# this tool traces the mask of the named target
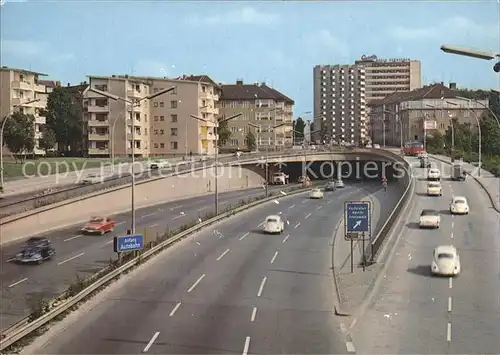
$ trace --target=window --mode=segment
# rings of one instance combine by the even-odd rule
[[[171,149],[175,150],[178,149],[178,142],[173,142],[175,141],[171,142],[170,141]]]
[[[205,93],[206,91],[206,86],[202,86],[202,92]]]
[[[170,107],[175,109],[176,107],[177,109],[177,102],[176,100],[172,100],[171,102],[170,100]]]
[[[160,107],[164,107],[164,102],[162,102],[164,101],[160,102]]]
[[[164,135],[164,131],[162,128],[160,131],[160,135]]]
[[[154,121],[158,121],[158,116],[154,116]]]
[[[108,91],[108,88],[106,84],[101,84],[103,85],[95,85],[94,88],[101,91]],[[23,81],[22,78],[21,76],[21,81]]]
[[[160,116],[160,121],[165,121],[165,117],[164,116]]]
[[[175,88],[171,91],[170,92],[171,95],[176,95],[177,93],[177,87],[173,87]]]
[[[145,135],[148,135],[148,130],[149,129],[145,128]]]
[[[231,139],[231,145],[234,146],[238,146],[238,139]]]
[[[177,123],[178,119],[178,118],[177,114],[171,114],[170,117],[172,123]]]
[[[158,107],[158,102],[154,102],[153,105],[154,107]]]
[[[160,148],[165,148],[165,144],[164,143],[160,143]]]
[[[177,136],[178,134],[178,129],[176,128],[172,128],[170,129],[171,131],[171,136]]]
[[[158,148],[158,143],[154,143],[154,148]]]
[[[154,131],[155,136],[156,135],[158,135],[158,131],[156,128]]]

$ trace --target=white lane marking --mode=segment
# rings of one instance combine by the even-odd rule
[[[223,201],[218,204],[221,205],[229,203],[229,201]]]
[[[454,234],[452,231],[450,238],[453,239],[454,238]]]
[[[8,288],[11,288],[28,280],[27,278],[24,278],[8,286]]]
[[[324,207],[320,205],[321,206],[316,207],[316,210],[318,210]]]
[[[82,237],[84,235],[77,235],[63,240],[65,242],[75,239]]]
[[[251,317],[250,322],[254,322],[256,317],[257,309],[256,307],[253,307],[253,309]]]
[[[243,353],[242,355],[247,355],[248,353],[250,342],[250,337],[248,336],[247,335],[244,346]]]
[[[449,288],[451,289],[452,288],[453,280],[451,276],[449,279]]]
[[[329,200],[328,202],[327,200],[327,204],[329,204],[333,202],[333,200]]]
[[[300,222],[298,223],[293,227],[296,228],[299,226],[300,226]]]
[[[307,200],[303,200],[302,203],[307,203],[309,201]]]
[[[306,219],[310,217],[311,215],[311,213],[310,213],[306,215],[305,218]]]
[[[263,226],[265,222],[261,222],[258,226],[257,224],[257,228],[262,227]]]
[[[283,240],[282,242],[283,244],[287,241],[290,236],[291,235],[287,235]]]
[[[174,220],[184,217],[186,217],[186,215],[185,214],[181,214],[173,218],[171,219]]]
[[[295,207],[297,205],[293,204],[292,205],[288,207],[290,209]]]
[[[450,297],[452,296],[448,297],[448,312],[451,312],[452,310],[452,297]]]
[[[156,214],[158,212],[151,212],[153,213],[146,214],[140,217],[143,218],[144,218],[152,216]]]
[[[195,287],[199,284],[206,275],[207,274],[203,274],[188,290],[187,292],[189,293],[193,291]]]
[[[210,207],[207,206],[197,209],[197,211],[201,211],[206,209]]]
[[[451,227],[454,228],[454,221],[452,221]]]
[[[79,254],[65,260],[58,263],[57,265],[59,266],[65,263],[75,259],[79,257],[84,255],[85,253],[83,252]]]
[[[125,223],[125,221],[121,221],[123,222],[117,222],[115,225],[115,226],[120,225]]]
[[[447,342],[451,342],[451,323],[448,323],[447,326]]]
[[[349,341],[345,341],[347,342],[344,344],[346,344],[347,352],[351,353],[355,353],[356,352],[353,342]]]
[[[155,340],[156,340],[160,333],[161,332],[156,332],[153,336],[149,342],[143,350],[143,352],[147,352],[153,344]]]
[[[229,249],[227,249],[215,260],[219,261],[231,250]]]
[[[178,302],[172,310],[170,314],[169,315],[171,318],[174,315],[181,305],[181,302]]]
[[[240,241],[247,237],[249,234],[249,232],[245,233],[244,235],[239,238]]]
[[[109,241],[104,244],[104,245],[108,245],[114,242],[114,239],[113,239]]]
[[[263,289],[267,280],[267,277],[264,277],[260,285],[259,291],[258,292],[257,297],[260,297],[263,291]]]
[[[150,225],[146,228],[153,228],[159,225],[158,224],[158,223]]]
[[[278,254],[278,251],[276,251],[272,258],[270,263],[273,264]]]

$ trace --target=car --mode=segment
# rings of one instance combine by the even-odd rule
[[[81,232],[85,234],[100,234],[102,235],[109,232],[113,232],[115,225],[116,227],[116,222],[110,218],[97,216],[98,217],[92,217],[88,223],[81,229]]]
[[[418,152],[418,157],[421,158],[428,158],[428,154],[425,152],[420,152],[419,154]]]
[[[88,184],[93,184],[101,182],[102,180],[101,176],[97,174],[88,174],[86,177],[81,180],[81,184],[87,185]]]
[[[381,148],[379,144],[375,144],[374,143],[373,148],[378,149],[380,149]]]
[[[334,191],[335,189],[335,182],[333,181],[328,181],[325,185],[324,189],[326,190],[324,191]]]
[[[468,214],[470,209],[466,198],[462,196],[456,196],[455,198],[454,196],[450,204],[450,213],[454,215],[457,214]]]
[[[340,179],[338,179],[335,183],[337,188],[343,188],[345,187],[344,182]]]
[[[433,181],[429,181],[427,185],[427,195],[430,196],[442,196],[442,187],[440,182]]]
[[[432,181],[440,181],[441,177],[441,173],[439,169],[433,168],[429,168],[427,174],[427,180]]]
[[[43,261],[52,259],[56,253],[54,248],[52,246],[49,239],[44,237],[32,237],[26,241],[24,248],[20,252],[15,255],[15,261],[26,264],[30,263],[34,263],[41,264]]]
[[[320,190],[322,189],[316,188],[311,190],[310,197],[312,199],[322,199],[324,196],[323,191]]]
[[[154,160],[156,161],[152,161],[149,165],[149,168],[152,170],[164,169],[165,168],[168,166],[168,162],[160,160]]]
[[[273,234],[277,233],[279,234],[283,232],[284,230],[284,223],[281,217],[277,215],[271,215],[267,217],[263,225],[263,231],[266,233]]]
[[[431,265],[431,272],[433,275],[446,276],[457,276],[460,274],[461,270],[460,258],[456,248],[452,245],[442,245],[435,248],[433,254],[433,259]]]
[[[424,209],[421,213],[419,223],[419,227],[422,228],[435,228],[435,229],[439,228],[441,219],[438,211],[430,209]]]

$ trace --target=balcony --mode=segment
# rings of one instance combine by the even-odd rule
[[[32,83],[24,81],[13,81],[12,84],[11,83],[13,89],[24,90],[28,91],[32,91],[33,90],[33,86]]]
[[[37,92],[41,93],[45,93],[46,91],[45,86],[43,85],[38,84],[34,84],[34,90]]]
[[[36,117],[35,118],[35,122],[36,124],[40,124],[42,125],[46,124],[46,118],[43,116],[38,116]]]
[[[89,133],[88,138],[89,141],[109,141],[110,138],[108,133],[99,134],[97,133],[91,134],[93,133]]]
[[[103,155],[110,154],[109,150],[107,147],[103,147],[101,148],[89,148],[88,150],[88,154],[91,155]]]
[[[213,134],[208,133],[206,134],[201,134],[199,135],[199,139],[203,141],[206,140],[211,141],[215,141],[216,139],[216,135],[212,133]]]
[[[205,113],[217,115],[219,114],[219,109],[215,107],[211,107],[207,106],[208,107],[204,107],[200,108],[200,112]]]
[[[91,127],[108,127],[109,125],[109,120],[89,120],[88,122],[88,126]]]
[[[88,105],[86,108],[88,112],[101,113],[105,113],[109,112],[109,105],[100,106],[92,105]]]
[[[219,100],[219,96],[215,94],[211,94],[208,92],[200,92],[199,95],[200,98],[203,99],[217,101]]]
[[[127,91],[127,97],[132,98],[141,98],[146,95],[147,95],[146,93],[142,93],[139,91],[130,89],[128,90]]]
[[[28,106],[38,108],[45,108],[47,105],[47,101],[43,100],[39,100],[41,101],[37,101],[27,105]]]

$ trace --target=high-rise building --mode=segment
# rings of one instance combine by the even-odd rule
[[[361,144],[366,140],[366,130],[365,126],[366,116],[365,69],[362,66],[352,65],[316,65],[313,70],[314,92],[314,127],[315,131],[322,131],[313,135],[313,139],[317,140],[332,141],[336,143]]]
[[[46,122],[45,117],[41,115],[45,106],[46,108],[48,91],[46,87],[38,78],[48,75],[40,73],[22,69],[11,68],[4,66],[0,68],[0,121],[11,114],[16,111],[26,114],[32,114],[35,118],[35,148],[33,153],[37,155],[44,155],[45,151],[39,148],[39,141],[42,136],[41,128]]]
[[[139,156],[164,156],[169,155],[186,156],[191,153],[197,155],[212,155],[215,151],[215,129],[218,110],[216,106],[219,96],[219,86],[206,75],[196,76],[183,76],[175,79],[167,78],[112,75],[114,76],[89,76],[89,86],[129,100],[136,100],[174,86],[174,90],[154,98],[141,100],[139,104],[134,107],[122,100],[111,100],[87,89],[84,98],[84,120],[88,126],[88,152],[90,156],[130,155],[132,147],[132,125],[134,130],[135,154]],[[195,120],[191,115],[201,118]]]
[[[294,101],[287,96],[263,83],[257,84],[244,84],[242,80],[238,80],[235,85],[221,85],[221,94],[219,104],[221,118],[228,117],[239,113],[243,114],[239,117],[228,121],[228,127],[231,132],[231,136],[224,148],[233,150],[240,149],[245,149],[247,146],[246,136],[250,130],[255,133],[258,148],[275,150],[276,149],[282,149],[286,146],[291,146],[293,142],[292,127],[292,120]],[[281,126],[274,129],[277,125]]]

